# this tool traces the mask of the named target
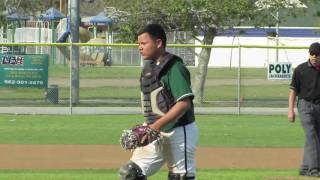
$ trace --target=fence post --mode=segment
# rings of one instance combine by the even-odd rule
[[[239,59],[238,66],[238,70],[237,79],[238,81],[237,86],[238,86],[237,90],[238,92],[237,91],[238,96],[237,99],[238,103],[237,101],[238,111],[238,115],[240,115],[241,111],[240,96],[241,88],[240,90],[241,86],[241,45],[239,45],[239,56],[238,61]]]
[[[70,50],[70,60],[69,63],[70,63],[69,66],[69,115],[72,115],[73,114],[73,110],[72,97],[72,64],[71,66],[73,59],[71,58],[73,55],[72,56],[73,52],[73,51]]]
[[[120,48],[120,64],[123,65],[123,60],[122,55],[123,57],[122,52],[123,54],[122,49],[122,45]]]

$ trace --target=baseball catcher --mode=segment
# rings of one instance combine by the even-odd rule
[[[162,165],[166,163],[168,170],[168,180],[195,180],[196,169],[195,158],[195,150],[198,139],[198,130],[195,121],[193,101],[194,96],[191,89],[190,73],[184,64],[181,58],[166,51],[166,35],[164,29],[158,24],[149,24],[138,32],[138,37],[139,51],[142,57],[145,61],[141,72],[140,81],[141,103],[144,120],[143,124],[124,131],[121,136],[120,143],[124,149],[132,151],[132,155],[129,161],[119,168],[120,180],[147,180],[148,177],[160,170]]]
[[[126,150],[133,150],[137,148],[137,147],[141,147],[145,146],[154,141],[159,139],[160,137],[160,133],[146,125],[138,125],[128,130],[124,130],[120,138],[120,143],[123,149],[124,148]]]

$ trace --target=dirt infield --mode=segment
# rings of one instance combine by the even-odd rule
[[[130,156],[131,152],[126,152],[116,145],[0,145],[0,169],[115,169],[128,160]],[[197,150],[197,168],[227,168],[246,169],[250,168],[259,169],[298,169],[302,156],[303,150],[299,148],[219,148],[199,147]]]

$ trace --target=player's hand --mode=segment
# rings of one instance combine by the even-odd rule
[[[156,123],[154,123],[147,126],[151,127],[149,128],[156,130],[158,132],[160,132],[160,127],[157,126]]]
[[[295,112],[293,110],[289,110],[288,113],[288,121],[292,123],[296,122],[295,121]]]

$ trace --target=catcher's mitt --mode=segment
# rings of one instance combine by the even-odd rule
[[[160,133],[157,131],[153,129],[148,126],[144,125],[138,125],[128,130],[124,130],[120,138],[120,143],[122,147],[126,150],[133,150],[139,147],[145,146],[154,141],[160,138]]]

